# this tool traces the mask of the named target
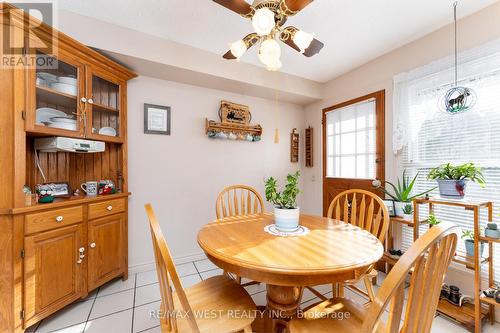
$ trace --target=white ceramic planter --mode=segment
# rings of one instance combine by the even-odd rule
[[[295,231],[299,227],[300,209],[299,207],[292,209],[281,209],[274,207],[274,216],[275,222],[277,229],[281,231],[288,232]]]
[[[395,212],[396,216],[403,217],[403,208],[408,204],[410,203],[406,202],[400,202],[396,201],[394,202],[395,206]]]
[[[403,214],[403,216],[402,216],[405,221],[413,221],[413,214]]]
[[[460,186],[459,181],[453,180],[438,179],[437,181],[439,188],[440,196],[458,199],[462,199],[464,197],[467,184],[468,180],[464,181],[461,181],[462,185],[463,186]],[[461,192],[458,188],[462,188]]]

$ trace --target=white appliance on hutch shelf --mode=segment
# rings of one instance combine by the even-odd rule
[[[88,153],[97,153],[105,151],[105,143],[100,141],[96,141],[61,137],[48,137],[46,138],[40,138],[34,140],[34,149],[41,152],[65,152]]]

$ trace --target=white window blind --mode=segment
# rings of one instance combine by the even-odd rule
[[[415,193],[434,187],[437,182],[427,180],[426,176],[431,168],[449,162],[456,164],[470,162],[482,167],[487,183],[484,189],[473,183],[469,182],[466,192],[468,199],[475,201],[494,201],[494,221],[500,224],[500,219],[497,215],[500,211],[500,43],[496,42],[471,51],[461,57],[462,61],[461,67],[463,75],[460,84],[474,89],[477,94],[477,103],[472,111],[458,115],[449,115],[437,110],[439,100],[449,85],[442,81],[453,82],[449,80],[453,61],[441,61],[440,66],[433,64],[422,70],[423,76],[414,76],[407,80],[395,80],[395,96],[399,96],[394,105],[403,115],[399,119],[407,119],[407,133],[411,133],[411,137],[405,139],[402,151],[403,166],[410,176],[418,174]],[[473,231],[473,213],[460,208],[436,206],[435,212],[438,219],[459,224],[464,229]],[[500,246],[496,245],[494,250],[495,280],[500,282]],[[403,248],[407,249],[412,243],[411,229],[403,228]],[[487,211],[482,209],[481,227],[485,228],[487,221]],[[463,241],[459,240],[458,250],[465,251]],[[482,256],[487,256],[487,246]],[[425,208],[420,214],[426,216]],[[439,191],[435,190],[433,194],[437,195]],[[434,68],[433,73],[428,68]]]
[[[327,126],[327,141],[326,145],[327,153],[327,177],[358,179],[371,179],[375,178],[376,168],[375,160],[376,146],[375,127],[376,103],[375,98],[355,104],[351,105],[328,112],[326,116]]]

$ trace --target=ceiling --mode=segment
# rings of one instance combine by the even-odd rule
[[[326,82],[367,62],[452,22],[452,3],[456,0],[379,0],[375,1],[359,0],[316,0],[296,16],[289,19],[287,23],[309,32],[313,32],[317,38],[324,42],[325,46],[321,53],[312,58],[307,58],[283,44],[282,66],[282,72],[321,82]],[[230,42],[236,41],[253,30],[249,21],[209,0],[81,0],[59,0],[58,4],[60,8],[191,46],[222,55],[227,51]],[[459,18],[468,15],[498,1],[499,0],[460,0],[459,5]],[[256,55],[256,46],[244,56],[241,61],[261,66]]]

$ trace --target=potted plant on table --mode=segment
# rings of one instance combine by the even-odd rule
[[[298,181],[300,174],[299,170],[294,174],[288,174],[287,179],[287,184],[282,192],[277,192],[277,181],[272,177],[266,180],[265,187],[266,200],[274,205],[274,215],[276,228],[282,231],[289,232],[297,230],[299,226],[300,209],[297,204],[296,199],[300,191],[298,187]]]
[[[401,181],[398,177],[398,182],[397,186],[388,181],[384,182],[388,184],[392,187],[393,192],[389,191],[386,187],[381,190],[395,201],[395,211],[396,215],[402,217],[404,213],[403,212],[403,207],[411,202],[415,198],[422,196],[427,193],[435,189],[433,188],[415,195],[412,195],[413,189],[419,173],[416,174],[414,178],[410,180],[410,177],[406,177],[406,170],[404,170]]]
[[[461,238],[463,239],[465,243],[466,253],[467,256],[474,256],[474,232],[469,230],[464,230],[463,229]],[[484,248],[484,243],[480,241],[480,257],[482,256]]]
[[[459,199],[462,199],[465,195],[466,186],[468,181],[474,181],[482,187],[484,187],[486,182],[481,170],[481,168],[475,166],[474,163],[467,163],[455,166],[450,163],[446,163],[431,170],[428,175],[428,179],[436,180],[438,184],[441,197],[447,197]]]

